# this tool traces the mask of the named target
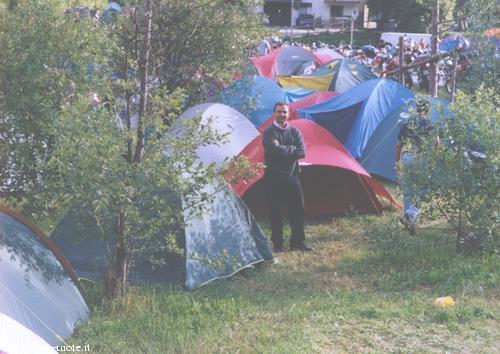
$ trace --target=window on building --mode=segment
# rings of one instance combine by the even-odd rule
[[[343,6],[330,6],[330,17],[343,17]]]
[[[301,14],[310,14],[312,9],[312,3],[299,3],[298,13]]]

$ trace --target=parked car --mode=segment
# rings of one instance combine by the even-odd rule
[[[314,28],[314,16],[309,14],[301,14],[297,17],[296,22],[296,26],[299,27],[310,28]]]

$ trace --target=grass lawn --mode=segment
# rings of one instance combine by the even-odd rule
[[[99,288],[86,286],[93,311],[92,319],[80,328],[68,342],[78,345],[90,344],[91,352],[100,353],[391,353],[500,353],[500,328],[498,322],[500,312],[499,279],[499,256],[470,257],[456,254],[454,236],[438,229],[443,226],[436,223],[427,224],[413,237],[404,234],[396,220],[400,212],[388,211],[382,217],[356,216],[307,221],[307,242],[317,250],[309,254],[286,252],[278,255],[276,262],[245,270],[232,278],[215,282],[193,292],[186,292],[179,286],[147,288],[135,286],[127,297],[112,303],[102,303]],[[437,296],[454,296],[456,306],[438,309],[432,303]],[[259,220],[268,234],[269,228],[267,220]]]

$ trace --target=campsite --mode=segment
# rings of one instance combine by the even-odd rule
[[[78,2],[19,0],[0,5],[0,116],[0,354],[83,352],[100,353],[408,353],[494,353],[500,351],[499,161],[498,56],[500,38],[491,0],[468,0],[459,5],[447,0],[404,1],[408,6],[390,6],[383,0],[353,1],[342,5],[319,2],[168,0]],[[304,13],[313,23],[305,28],[293,26]]]

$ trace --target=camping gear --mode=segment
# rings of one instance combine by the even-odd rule
[[[316,56],[316,57],[321,58],[323,62],[326,62],[337,59],[342,59],[346,58],[343,55],[338,52],[334,50],[329,48],[324,47],[318,49],[313,52]]]
[[[415,111],[416,104],[413,99],[394,110],[378,125],[365,147],[359,161],[364,168],[372,174],[383,177],[393,182],[397,183],[401,182],[399,177],[396,173],[395,148],[401,125],[404,120],[408,119],[410,111]],[[448,100],[430,97],[423,97],[431,102],[430,117],[431,121],[435,123],[442,121],[446,117],[450,117],[449,104]]]
[[[193,119],[196,117],[201,117],[201,124],[209,126],[219,134],[227,135],[221,144],[214,144],[200,147],[196,151],[199,161],[208,163],[215,162],[219,167],[226,158],[231,158],[239,154],[244,147],[260,133],[254,126],[244,115],[232,108],[226,105],[218,103],[206,103],[192,107],[179,116],[184,119]],[[175,134],[182,134],[182,127],[178,126]]]
[[[260,57],[251,57],[250,59],[255,65],[259,74],[272,80],[279,76],[302,75],[306,69],[310,68],[311,63],[323,64],[322,59],[317,57],[311,52],[301,47],[293,46],[288,46],[275,49],[268,55]]]
[[[285,102],[290,103],[300,100],[318,91],[314,90],[301,88],[282,88],[283,93],[284,91],[285,97]]]
[[[365,65],[357,61],[349,59],[338,59],[329,62],[323,65],[316,71],[309,75],[285,77],[281,76],[277,78],[282,87],[298,87],[321,91],[333,91],[338,93],[342,93],[364,81],[371,79],[376,78],[375,74]]]
[[[390,194],[369,175],[358,162],[354,160],[340,142],[327,131],[311,121],[299,119],[289,121],[289,124],[299,129],[303,134],[306,147],[306,157],[298,162],[303,170],[300,176],[304,194],[306,215],[342,215],[355,210],[362,213],[381,213],[382,205],[378,196],[385,198],[395,205],[395,203]],[[259,215],[268,215],[267,193],[262,178],[264,171],[260,170],[258,176],[232,185],[236,192],[242,197],[254,214]],[[262,145],[262,136],[258,136],[240,153],[254,163],[264,162],[264,149]],[[272,124],[272,118],[265,125]]]
[[[188,290],[192,290],[217,279],[231,276],[242,269],[263,261],[272,259],[272,255],[266,239],[257,223],[245,205],[235,194],[225,181],[206,185],[202,192],[215,196],[214,200],[204,202],[202,215],[190,217],[192,209],[170,193],[164,193],[165,198],[169,198],[183,210],[184,219],[182,224],[169,230],[160,230],[154,237],[153,242],[165,242],[165,236],[169,233],[176,235],[178,245],[183,248],[183,255],[172,251],[148,249],[145,254],[137,255],[132,259],[129,277],[130,283],[153,284],[168,284],[182,282]],[[73,264],[79,276],[96,280],[102,278],[109,266],[112,255],[111,248],[113,224],[112,220],[97,220],[85,210],[77,209],[68,212],[55,229],[51,237]]]
[[[0,303],[0,312],[16,321],[53,346],[57,345],[72,334],[75,326],[88,319],[89,310],[77,286],[77,278],[71,265],[58,248],[37,227],[21,216],[6,207],[0,206],[0,286],[1,290]],[[0,349],[4,349],[0,342]]]
[[[272,115],[275,103],[279,101],[286,101],[286,94],[275,82],[265,77],[256,75],[252,76],[247,76],[237,81],[232,85],[225,89],[219,96],[218,101],[231,107],[245,115],[257,127],[259,126]]]
[[[53,347],[33,332],[18,322],[2,313],[0,313],[0,353],[15,354],[25,354],[29,353],[44,354],[57,354]]]
[[[391,80],[381,79],[372,79],[363,82],[340,95],[310,107],[302,108],[298,112],[306,118],[314,121],[326,129],[342,142],[353,157],[358,158],[362,155],[365,148],[376,128],[391,112],[415,97],[412,91]]]

